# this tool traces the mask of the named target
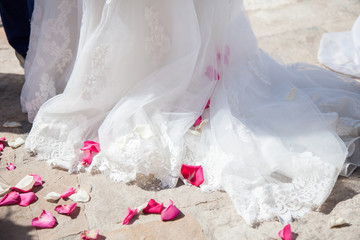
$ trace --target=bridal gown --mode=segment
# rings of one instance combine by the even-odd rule
[[[338,72],[343,73],[360,78],[360,16],[359,16],[352,27],[351,31],[346,32],[332,33],[328,33],[324,34],[321,40],[318,56],[319,61],[326,66]]]
[[[237,211],[249,225],[278,217],[282,222],[289,222],[320,206],[328,197],[340,172],[349,175],[359,162],[356,144],[359,135],[360,121],[359,85],[354,81],[310,65],[283,66],[271,58],[258,47],[241,0],[110,0],[102,1],[85,0],[77,2],[77,9],[73,0],[52,1],[36,0],[35,12],[42,12],[41,19],[35,15],[32,24],[31,43],[26,67],[27,77],[22,95],[24,110],[35,114],[40,104],[27,108],[27,102],[45,103],[39,108],[25,147],[36,153],[38,159],[48,161],[51,165],[67,169],[72,173],[85,170],[91,173],[101,172],[117,182],[148,181],[141,176],[152,176],[161,181],[161,187],[174,187],[179,177],[181,164],[202,165],[206,182],[201,187],[204,191],[225,190],[232,200]],[[101,150],[88,168],[79,163],[83,155],[80,149],[86,139],[100,142]],[[71,33],[69,46],[62,48],[64,41],[52,35],[53,21],[62,22],[56,34]],[[68,72],[59,72],[55,66],[68,60],[67,49],[71,50],[72,60],[67,61]],[[48,43],[57,54],[48,54],[43,50]],[[75,5],[64,15],[64,5]],[[202,122],[198,127],[193,124],[202,115]],[[60,93],[66,83],[63,93],[52,97],[55,93]],[[78,26],[79,14],[82,19]],[[47,11],[55,12],[48,16]],[[206,108],[209,98],[210,106]]]

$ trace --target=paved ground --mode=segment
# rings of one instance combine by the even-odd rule
[[[51,168],[44,163],[35,161],[23,148],[13,149],[7,147],[4,152],[0,164],[0,181],[13,185],[28,173],[41,175],[44,181],[43,187],[36,189],[37,202],[28,207],[13,206],[0,208],[0,239],[60,239],[67,240],[78,239],[82,230],[95,228],[99,229],[103,239],[155,239],[278,239],[277,233],[282,227],[278,221],[265,222],[254,228],[248,227],[236,213],[229,198],[224,192],[204,193],[197,189],[184,186],[155,192],[144,189],[138,186],[115,183],[101,175],[90,176],[86,174],[70,175],[63,171]],[[319,42],[323,33],[349,30],[360,11],[360,0],[246,0],[245,4],[249,12],[249,17],[259,41],[259,45],[272,55],[285,63],[304,62],[318,65],[316,57]],[[295,239],[360,239],[360,180],[360,170],[351,177],[339,179],[330,197],[318,212],[313,212],[292,224]],[[5,137],[10,140],[19,136],[25,138],[31,127],[25,114],[21,112],[19,97],[24,78],[23,71],[19,66],[12,50],[6,42],[3,30],[0,26],[0,125],[7,121],[17,121],[22,123],[23,127],[15,129],[7,129],[0,127],[0,137]],[[120,223],[124,217],[128,206],[134,207],[146,202],[150,197],[167,204],[170,197],[181,210],[183,214],[179,220],[168,223],[161,222],[158,216],[141,216],[130,226],[123,227]],[[71,217],[56,214],[53,210],[56,204],[46,202],[43,197],[49,192],[54,191],[61,193],[70,187],[80,187],[90,192],[91,202],[80,204],[77,213]],[[31,227],[31,219],[40,215],[42,208],[53,212],[59,222],[58,226],[50,230],[36,230]],[[329,230],[328,221],[331,216],[344,217],[350,222],[350,226]],[[8,161],[14,163],[18,167],[13,171],[6,171],[5,166]],[[70,204],[62,200],[57,204]]]

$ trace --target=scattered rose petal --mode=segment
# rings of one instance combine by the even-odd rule
[[[34,177],[35,182],[34,185],[35,186],[41,186],[42,184],[42,180],[40,176],[35,174],[28,174],[33,177]]]
[[[2,198],[0,200],[0,206],[4,206],[11,205],[19,204],[20,200],[20,197],[18,192],[11,192],[7,194]]]
[[[33,187],[35,183],[35,178],[33,176],[27,175],[25,177],[12,188],[10,189],[13,190],[21,192],[29,192]]]
[[[6,163],[6,167],[7,165],[6,169],[10,171],[10,170],[14,170],[15,169],[15,165],[12,163]]]
[[[85,190],[79,189],[78,191],[70,196],[69,195],[69,199],[70,199],[75,202],[82,202],[84,203],[89,201],[90,200],[90,196],[89,195]]]
[[[289,101],[293,101],[295,98],[295,94],[297,89],[296,88],[292,88],[292,90],[286,95],[286,99]]]
[[[193,125],[195,127],[201,124],[202,120],[202,116],[200,116],[195,122]]]
[[[343,218],[335,217],[331,217],[329,221],[329,227],[332,228],[341,226],[349,224],[349,222],[348,222]]]
[[[146,206],[147,208],[148,203],[145,203],[140,206],[136,207],[138,213],[140,214],[144,214],[143,210],[144,210]]]
[[[37,217],[32,220],[32,226],[38,228],[52,228],[56,226],[57,225],[57,221],[51,213],[44,210],[43,211],[39,218]]]
[[[12,140],[8,141],[8,145],[14,149],[18,148],[19,147],[25,143],[24,139],[23,139],[19,137],[14,140]]]
[[[84,240],[96,240],[98,236],[99,232],[99,230],[85,230],[81,235],[81,239]]]
[[[182,175],[186,181],[187,182],[195,186],[199,187],[204,181],[203,170],[201,166],[194,166],[182,164],[181,171]]]
[[[278,235],[281,239],[286,240],[291,240],[292,236],[291,227],[289,223],[288,225],[287,225],[280,231],[279,231]]]
[[[204,121],[203,119],[199,125],[195,127],[195,130],[198,131],[202,129],[208,121],[208,119],[204,119]]]
[[[144,214],[160,214],[162,212],[163,208],[163,203],[160,204],[155,201],[154,199],[150,199],[147,205],[142,211]]]
[[[90,166],[92,162],[93,155],[94,155],[100,152],[101,151],[100,146],[100,144],[96,142],[92,141],[85,141],[84,143],[84,147],[80,149],[85,152],[85,155],[82,160],[82,165],[86,166]]]
[[[127,215],[123,221],[123,225],[128,225],[130,222],[133,216],[135,216],[137,213],[137,209],[132,210],[129,208],[128,207],[128,211]]]
[[[2,196],[7,193],[8,193],[11,187],[8,185],[1,182],[0,183],[0,196]]]
[[[166,209],[161,212],[161,217],[162,221],[168,221],[174,219],[180,212],[180,211],[177,207],[173,205],[173,201],[170,200],[170,204]]]
[[[100,146],[100,144],[96,142],[92,141],[85,141],[84,143],[84,147],[80,149],[83,151],[91,151],[97,153],[99,153],[101,151]]]
[[[90,151],[85,151],[85,154],[81,161],[82,165],[86,166],[90,166],[92,162],[92,152]]]
[[[60,199],[61,197],[61,195],[55,192],[52,192],[48,193],[45,197],[46,200],[52,202],[54,202]]]
[[[207,77],[211,80],[219,80],[220,78],[220,76],[216,70],[213,66],[209,66],[206,71],[205,73]]]
[[[12,128],[21,127],[22,125],[20,123],[16,122],[5,122],[2,126],[5,128]]]
[[[210,99],[209,99],[205,107],[205,109],[208,109],[210,106]]]
[[[5,147],[4,142],[6,142],[6,138],[2,137],[0,139],[0,152],[2,152],[4,148]]]
[[[143,139],[148,139],[155,135],[154,134],[150,126],[150,125],[146,124],[148,125],[139,125],[134,128],[133,132],[139,136]]]
[[[200,132],[195,130],[189,129],[188,132],[196,136],[201,136],[201,133]]]
[[[19,205],[22,206],[28,206],[34,202],[35,202],[37,198],[35,194],[36,193],[30,192],[26,193],[23,193],[19,195],[20,197],[20,201]]]
[[[64,192],[60,197],[64,199],[67,198],[76,192],[76,189],[74,188],[70,188]]]
[[[63,205],[65,206],[60,205],[56,206],[54,210],[58,212],[59,214],[63,214],[70,215],[75,209],[77,205],[77,203],[75,203],[68,205]]]

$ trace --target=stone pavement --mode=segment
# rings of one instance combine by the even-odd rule
[[[14,185],[27,174],[39,174],[43,179],[44,185],[35,189],[38,201],[28,207],[12,206],[0,207],[0,239],[38,239],[42,240],[57,239],[69,240],[80,239],[80,232],[87,229],[99,229],[103,239],[252,239],[279,239],[276,234],[283,226],[276,221],[265,222],[253,228],[248,226],[236,213],[230,200],[224,192],[203,193],[199,189],[181,185],[174,189],[154,191],[144,186],[129,185],[113,182],[102,175],[90,175],[82,173],[70,176],[67,172],[49,167],[46,163],[37,161],[21,147],[17,149],[6,147],[0,160],[0,181]],[[318,46],[323,33],[350,30],[353,23],[360,12],[360,0],[245,0],[245,5],[249,12],[249,17],[260,46],[274,57],[286,63],[304,62],[319,65],[316,58]],[[303,218],[292,223],[292,229],[297,240],[306,239],[360,239],[360,181],[359,183],[360,171],[357,171],[351,178],[339,178],[330,197],[319,211],[310,213]],[[9,121],[21,122],[23,126],[15,129],[7,129],[0,127],[0,137],[5,137],[10,140],[20,136],[25,138],[31,127],[21,110],[19,96],[24,79],[23,72],[5,38],[3,28],[0,28],[0,124]],[[168,204],[170,198],[183,213],[176,221],[163,223],[157,215],[140,216],[129,227],[121,224],[128,207],[134,207],[146,202],[151,198]],[[67,204],[72,202],[62,200],[55,204],[44,201],[44,196],[51,191],[62,192],[70,187],[81,187],[91,194],[91,202],[78,204],[77,213],[70,217],[58,214],[53,210],[57,204]],[[39,216],[43,208],[52,212],[60,224],[53,229],[47,230],[37,230],[31,227],[32,218]],[[329,230],[328,221],[331,216],[343,217],[350,222],[349,226]],[[15,171],[7,171],[5,167],[7,162],[15,163],[16,167]]]

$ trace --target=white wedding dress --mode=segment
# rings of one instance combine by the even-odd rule
[[[324,34],[321,40],[318,56],[319,61],[326,66],[338,72],[346,74],[360,78],[360,16],[359,16],[352,27],[351,31],[346,32],[332,33],[328,33]]]
[[[350,160],[344,165],[345,158],[357,155],[355,144],[359,135],[360,123],[360,101],[359,86],[354,82],[310,65],[283,66],[272,59],[258,47],[241,0],[112,0],[102,1],[84,0],[70,18],[59,13],[57,17],[65,23],[59,32],[74,32],[71,37],[74,66],[67,65],[71,74],[58,74],[52,65],[34,74],[40,63],[62,63],[66,56],[41,53],[35,55],[36,42],[43,46],[49,43],[56,45],[64,43],[49,35],[51,16],[38,22],[34,16],[31,44],[26,66],[27,77],[23,92],[23,102],[24,110],[36,114],[36,107],[26,107],[29,101],[42,102],[54,94],[54,84],[67,82],[64,92],[50,99],[41,106],[33,123],[33,127],[26,141],[26,147],[37,154],[37,158],[73,172],[84,170],[91,172],[100,171],[116,181],[130,182],[138,179],[139,174],[151,175],[160,180],[162,187],[174,187],[179,177],[181,164],[202,165],[205,177],[202,190],[225,190],[231,198],[238,213],[250,224],[278,217],[282,222],[288,222],[321,205],[329,195],[340,171],[348,175],[360,161]],[[101,150],[89,168],[85,168],[79,163],[83,155],[80,149],[86,139],[100,142]],[[35,2],[35,12],[50,6],[55,9],[62,4],[73,0],[49,1]],[[201,114],[203,121],[199,127],[192,127]],[[82,11],[82,23],[77,31],[78,16]],[[35,91],[51,92],[39,97]],[[81,32],[76,53],[78,38],[76,32]],[[210,98],[210,108],[204,108]]]

